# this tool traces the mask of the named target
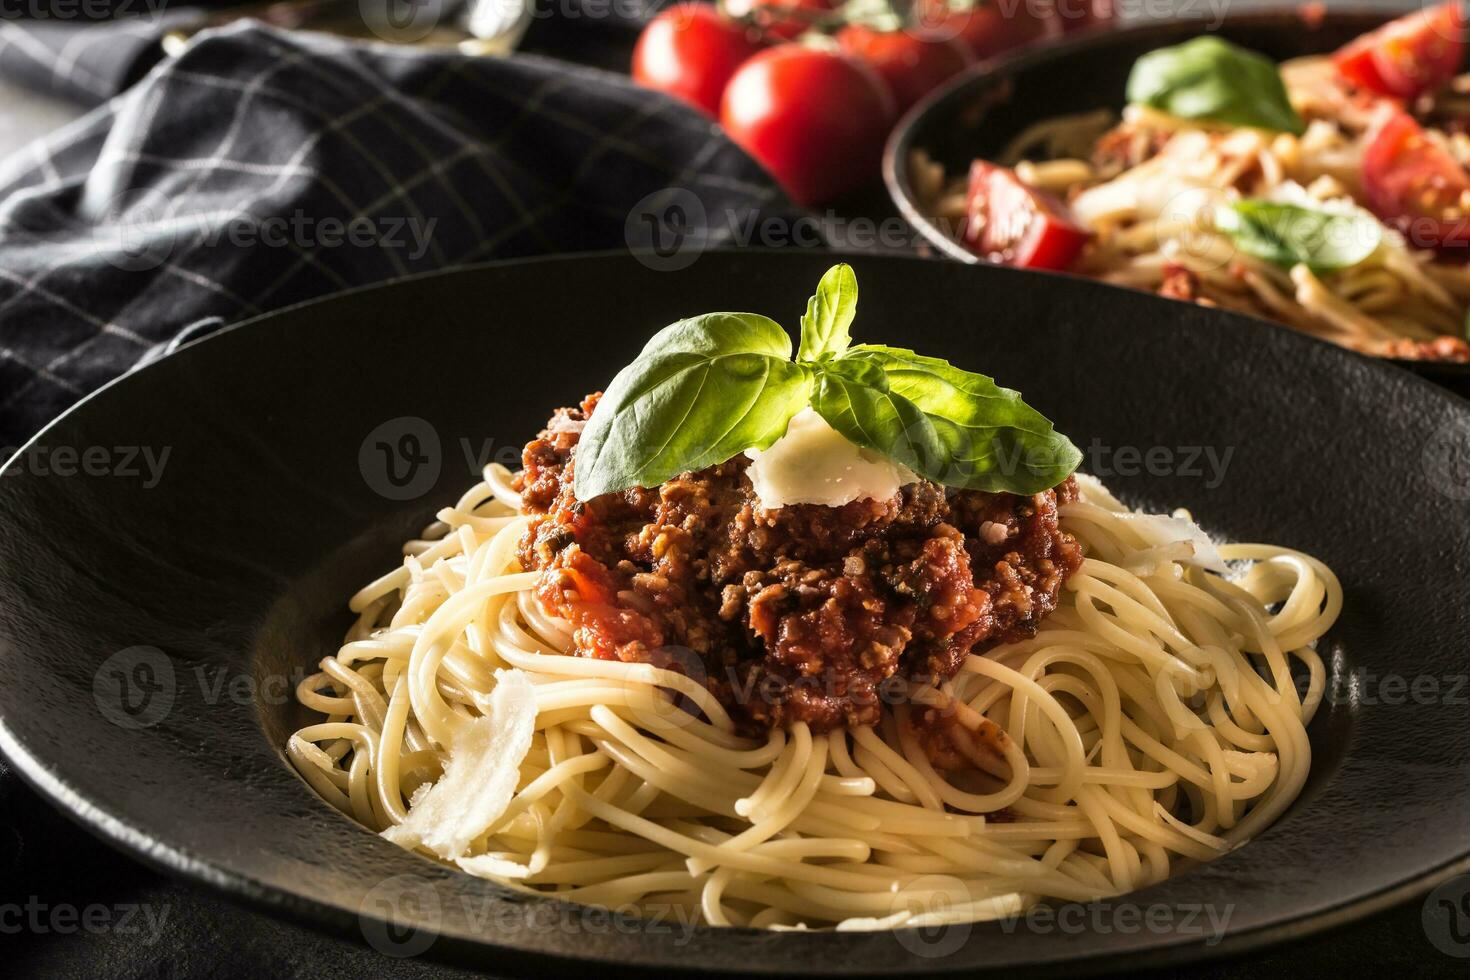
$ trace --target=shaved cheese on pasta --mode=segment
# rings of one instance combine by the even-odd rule
[[[406,821],[383,831],[381,837],[406,848],[422,847],[446,860],[457,861],[501,818],[514,794],[519,777],[519,768],[531,747],[536,715],[534,687],[520,669],[496,670],[496,683],[485,704],[486,714],[461,727],[452,738],[443,777],[428,789],[415,794]]]
[[[1133,530],[1142,540],[1145,548],[1158,550],[1135,555],[1139,568],[1149,568],[1163,559],[1196,566],[1222,574],[1228,574],[1229,570],[1213,540],[1182,510],[1171,515],[1142,513],[1130,510],[1114,496],[1096,477],[1080,472],[1075,475],[1083,501],[1114,511],[1119,521]]]
[[[786,433],[765,451],[751,450],[746,453],[754,462],[746,471],[763,508],[772,509],[792,504],[816,504],[834,507],[864,499],[888,500],[903,486],[917,481],[918,477],[905,467],[876,452],[858,447],[835,430],[813,409],[807,407],[791,419]]]

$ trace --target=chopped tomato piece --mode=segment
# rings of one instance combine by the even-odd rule
[[[1413,245],[1423,248],[1470,247],[1470,174],[1407,113],[1397,112],[1385,120],[1371,136],[1364,155],[1363,174],[1364,192],[1372,211],[1385,222],[1399,229]]]
[[[615,592],[605,568],[584,552],[579,552],[560,570],[572,583],[578,596],[578,601],[589,604],[603,604],[612,602]]]
[[[1081,227],[1062,201],[1023,182],[1011,169],[976,160],[971,169],[963,240],[972,251],[993,262],[1024,268],[1062,270],[1067,269],[1090,237],[1090,233]]]
[[[1446,85],[1459,69],[1463,54],[1465,21],[1458,0],[1447,3],[1405,16],[1359,38],[1339,50],[1334,58],[1340,73],[1353,84],[1378,94],[1408,99]]]

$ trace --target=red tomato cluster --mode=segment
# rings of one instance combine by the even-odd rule
[[[1470,173],[1407,112],[1399,107],[1385,116],[1369,138],[1363,160],[1363,190],[1371,210],[1383,221],[1398,228],[1414,246],[1425,248],[1462,248],[1470,244]],[[1333,56],[1341,76],[1356,87],[1391,100],[1407,102],[1446,86],[1458,72],[1464,55],[1466,20],[1457,0],[1404,16],[1347,44]]]
[[[1376,94],[1407,99],[1442,87],[1457,73],[1463,55],[1465,20],[1458,0],[1407,15],[1360,37],[1337,52],[1334,59],[1340,73],[1350,82]]]
[[[848,18],[842,0],[725,0],[725,6],[686,0],[656,16],[643,31],[634,53],[632,75],[638,82],[683,99],[720,121],[731,138],[762,163],[796,202],[808,206],[824,203],[861,189],[877,176],[882,148],[897,115],[968,65],[1023,44],[1111,18],[1111,0],[986,0],[964,7],[949,0],[921,0],[908,6],[906,27],[892,30],[898,19]]]

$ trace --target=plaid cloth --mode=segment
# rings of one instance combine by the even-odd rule
[[[13,18],[7,6],[0,6],[0,79],[87,106],[99,104],[140,80],[164,55],[161,41],[164,35],[177,29],[197,29],[253,0],[194,0],[186,5],[168,0],[22,0],[31,15]],[[648,19],[671,0],[527,0],[533,13],[519,50],[550,54],[566,60],[625,73],[637,35]],[[334,11],[338,24],[366,37],[374,30],[364,15],[375,9],[410,13],[419,5],[460,15],[459,0],[306,0],[324,14]],[[283,28],[303,13],[287,5],[269,13],[271,23]],[[453,16],[446,26],[459,22]]]
[[[79,25],[70,20],[0,20],[0,76],[46,94],[60,96],[87,105],[100,103],[133,83],[162,56],[160,37],[176,26],[193,22],[202,12],[196,9],[167,12],[158,0],[127,0],[115,21]]]
[[[637,236],[633,216],[672,197],[685,213],[798,215],[755,163],[695,111],[610,73],[538,56],[489,59],[274,30],[243,22],[198,37],[180,57],[160,63],[141,82],[47,139],[0,163],[0,447],[14,446],[74,401],[180,337],[312,297],[409,274],[495,258],[624,246]],[[705,244],[717,246],[735,232],[728,221],[710,227]]]

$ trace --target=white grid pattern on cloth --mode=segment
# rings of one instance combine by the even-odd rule
[[[159,65],[140,83],[70,126],[0,164],[0,445],[16,445],[61,408],[124,371],[190,326],[212,317],[227,322],[342,289],[477,260],[623,246],[628,212],[650,194],[677,186],[696,195],[709,213],[799,217],[760,168],[693,111],[615,75],[532,55],[492,61],[448,52],[415,52],[241,23],[201,35],[178,58]],[[323,220],[399,234],[401,245],[324,243]],[[267,242],[260,232],[270,221],[293,229],[281,242]],[[226,231],[256,231],[242,240]]]
[[[185,4],[170,5],[167,0],[122,0],[97,6],[71,4],[70,9],[42,5],[7,11],[0,25],[0,78],[86,106],[100,104],[127,86],[164,55],[161,40],[171,28],[199,23],[202,8]]]
[[[57,88],[74,88],[98,98],[104,98],[110,94],[111,85],[107,79],[93,71],[88,65],[78,60],[77,52],[64,48],[59,52],[42,43],[16,21],[0,19],[0,48],[17,51],[40,68],[49,72]]]

